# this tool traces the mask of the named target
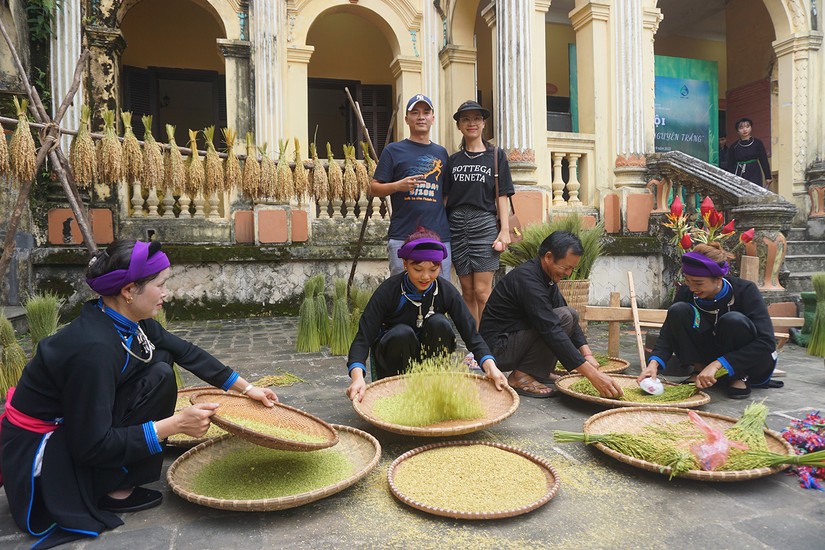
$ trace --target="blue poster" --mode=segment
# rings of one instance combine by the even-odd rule
[[[686,79],[660,76],[655,79],[655,124],[656,128],[655,143],[655,152],[664,152],[678,150],[707,162],[709,161],[709,148],[708,144],[711,118],[709,113],[710,87],[707,81]]]

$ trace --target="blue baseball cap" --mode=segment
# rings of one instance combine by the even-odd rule
[[[406,111],[410,112],[418,102],[425,102],[429,106],[431,110],[434,110],[433,104],[431,100],[426,96],[422,94],[417,94],[412,97],[409,100],[406,107]]]

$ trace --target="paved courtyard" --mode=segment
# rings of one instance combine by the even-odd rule
[[[825,492],[801,489],[795,476],[780,474],[756,480],[731,483],[712,483],[668,478],[630,467],[581,444],[555,444],[550,433],[554,429],[581,431],[583,422],[602,408],[564,396],[552,399],[522,399],[517,413],[500,425],[461,438],[503,442],[544,457],[558,470],[562,486],[556,497],[538,510],[515,518],[493,521],[457,521],[417,512],[392,498],[386,480],[387,467],[400,453],[433,441],[390,434],[367,424],[357,416],[344,393],[348,381],[344,357],[332,357],[326,352],[307,354],[294,352],[297,318],[276,317],[217,321],[170,321],[170,330],[204,347],[252,381],[285,369],[306,381],[276,390],[282,401],[334,423],[357,427],[376,436],[384,449],[379,467],[357,485],[326,499],[286,511],[263,513],[226,512],[191,504],[172,493],[164,477],[152,486],[164,492],[164,505],[148,511],[123,515],[125,525],[98,538],[74,544],[72,548],[208,549],[239,548],[606,548],[775,548],[812,549],[825,547]],[[769,427],[780,431],[792,417],[800,417],[812,410],[825,410],[825,367],[822,359],[807,357],[805,350],[790,344],[780,354],[780,368],[787,372],[784,389],[753,390],[752,398],[765,399],[770,411]],[[11,520],[4,494],[0,499],[0,548],[28,548],[33,540],[19,532]],[[711,389],[712,402],[701,409],[738,417],[748,402],[728,400],[721,389]],[[622,356],[632,362],[629,373],[639,372],[633,332],[624,331],[621,337]],[[606,351],[606,325],[590,325],[590,340],[594,351]],[[167,448],[166,467],[182,452]]]

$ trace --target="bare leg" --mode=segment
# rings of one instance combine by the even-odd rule
[[[478,272],[474,274],[474,290],[475,302],[478,314],[476,318],[478,323],[491,293],[494,272]]]
[[[462,296],[465,303],[476,321],[476,325],[478,325],[480,318],[480,311],[478,310],[475,292],[474,277],[479,274],[474,273],[459,276],[462,292]]]

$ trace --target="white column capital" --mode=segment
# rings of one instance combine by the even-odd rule
[[[547,13],[552,3],[552,0],[534,0],[535,11],[542,13]]]
[[[442,68],[446,68],[450,63],[457,63],[475,65],[477,58],[477,48],[458,46],[451,44],[449,44],[443,48],[439,54],[439,57]]]
[[[312,54],[314,53],[315,47],[311,45],[299,46],[291,45],[286,49],[287,53],[287,61],[290,63],[294,63],[309,64]]]
[[[489,28],[494,28],[496,24],[496,0],[492,0],[486,7],[482,9],[481,14],[480,14]]]
[[[422,69],[423,63],[420,58],[404,56],[398,56],[390,63],[390,68],[393,78],[396,79],[404,72],[413,72],[420,73]]]
[[[574,31],[594,21],[608,22],[611,9],[610,3],[606,1],[592,1],[575,9],[567,14],[571,21]]]
[[[664,17],[660,9],[659,8],[643,9],[643,27],[646,31],[650,31],[655,35],[661,22]]]
[[[820,31],[812,31],[805,34],[794,34],[778,40],[774,41],[772,45],[777,57],[781,57],[788,54],[806,51],[816,51],[820,49],[823,41],[823,33]]]

